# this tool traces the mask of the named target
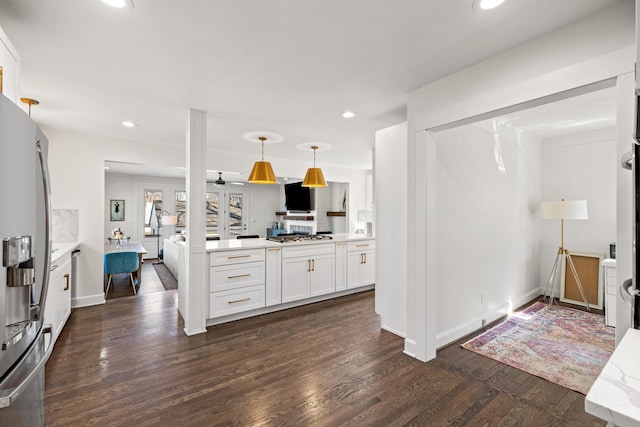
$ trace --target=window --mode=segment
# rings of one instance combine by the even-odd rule
[[[206,208],[206,227],[207,233],[215,234],[219,234],[218,229],[219,213],[219,197],[218,193],[207,193]]]
[[[162,191],[148,190],[144,190],[144,224],[145,236],[156,236],[159,234],[158,223],[158,219],[162,211]]]
[[[176,211],[177,221],[176,228],[184,228],[186,225],[186,205],[187,197],[185,191],[176,191]]]
[[[206,211],[206,229],[208,234],[218,234],[218,225],[219,217],[218,213],[219,203],[219,198],[218,193],[206,193],[206,203],[205,207]],[[186,227],[186,213],[187,209],[186,206],[187,196],[185,191],[176,191],[176,203],[177,227]]]

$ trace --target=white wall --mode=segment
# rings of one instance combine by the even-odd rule
[[[64,131],[45,127],[44,130],[50,142],[49,161],[52,186],[52,201],[54,209],[77,209],[79,216],[79,239],[82,244],[82,256],[79,262],[79,275],[81,280],[76,299],[72,300],[73,307],[104,303],[103,288],[103,244],[106,238],[105,233],[105,182],[104,161],[114,161],[149,164],[170,167],[185,166],[185,146],[162,146],[160,150],[157,144],[131,140],[122,140]],[[350,187],[348,206],[350,218],[355,218],[355,212],[365,206],[365,189],[366,171],[334,167],[323,165],[323,171],[327,180],[349,183]],[[250,170],[255,159],[243,154],[224,153],[208,150],[207,168],[213,170]],[[294,161],[271,159],[272,164],[279,174],[292,176],[306,172],[306,166]]]
[[[280,219],[274,214],[281,209],[280,194],[280,189],[283,185],[270,185],[248,184],[243,187],[248,189],[249,207],[249,228],[247,234],[257,234],[262,237],[266,237],[266,229],[271,227],[273,223]],[[229,184],[227,187],[231,187]]]
[[[407,252],[406,244],[398,244],[398,242],[406,242],[407,194],[404,190],[407,185],[406,163],[407,159],[407,124],[403,123],[376,132],[376,138],[374,162],[374,178],[375,228],[377,259],[375,310],[381,317],[381,328],[405,338],[407,331],[407,272],[406,268]]]
[[[616,177],[618,165],[617,158],[616,128],[546,139],[542,143],[542,200],[555,201],[564,200],[587,200],[589,220],[565,221],[565,247],[573,252],[578,252],[598,254],[608,258],[609,244],[616,241]],[[541,288],[546,287],[560,242],[560,220],[541,220],[540,261]],[[555,290],[559,290],[557,283]]]
[[[408,229],[412,231],[407,238],[409,254],[407,265],[408,295],[408,330],[404,351],[426,361],[435,357],[437,345],[436,333],[438,329],[437,306],[443,304],[455,307],[455,302],[437,300],[439,267],[435,261],[440,249],[432,237],[437,235],[437,184],[435,179],[437,167],[433,160],[435,148],[434,132],[428,130],[492,112],[633,72],[634,66],[634,3],[621,2],[590,17],[510,50],[410,93],[408,106],[409,128],[407,163],[408,175]],[[618,104],[618,113],[632,109],[633,105],[626,102]],[[633,129],[627,122],[619,135],[632,135]]]
[[[472,125],[468,125],[435,134],[437,162],[437,234],[436,238],[437,288],[436,299],[443,302],[452,301],[454,305],[443,303],[437,305],[437,346],[442,346],[507,313],[511,306],[539,294],[538,248],[539,222],[536,209],[540,199],[540,139],[524,133],[494,133]]]

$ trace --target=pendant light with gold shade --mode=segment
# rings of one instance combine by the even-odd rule
[[[319,148],[316,144],[310,147],[314,153],[314,160],[313,167],[308,169],[302,184],[302,186],[307,187],[326,187],[327,185],[325,180],[321,169],[316,167],[316,150]]]
[[[267,138],[263,136],[259,136],[258,138],[261,142],[262,146],[262,161],[256,161],[253,167],[249,176],[248,181],[249,182],[257,184],[273,184],[277,183],[275,174],[270,163],[264,161],[264,143]]]

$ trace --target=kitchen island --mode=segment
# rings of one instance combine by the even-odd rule
[[[208,289],[207,326],[218,324],[373,289],[375,281],[375,240],[370,236],[337,234],[328,236],[302,236],[298,239],[279,242],[263,239],[250,239],[207,241],[206,246],[208,265],[207,283]],[[177,248],[178,266],[177,270],[179,301],[184,297],[184,287],[179,284],[185,279],[182,273],[185,247],[185,242],[174,242]],[[166,248],[172,243],[166,240]]]

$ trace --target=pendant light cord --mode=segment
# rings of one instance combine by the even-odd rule
[[[264,161],[264,142],[266,139],[266,137],[259,137],[260,140],[262,144],[262,161]]]

